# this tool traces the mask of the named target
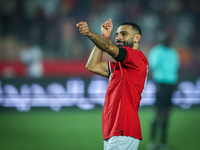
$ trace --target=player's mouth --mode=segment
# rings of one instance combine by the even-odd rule
[[[119,41],[117,41],[117,46],[124,46],[125,44],[125,42]]]

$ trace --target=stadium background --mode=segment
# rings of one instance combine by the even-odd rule
[[[167,32],[173,39],[173,45],[179,53],[181,65],[179,71],[179,82],[173,96],[173,101],[175,108],[172,113],[169,131],[169,142],[178,150],[184,150],[189,149],[198,150],[200,146],[198,141],[200,140],[200,119],[199,115],[200,93],[200,47],[199,43],[200,35],[200,30],[198,26],[200,23],[200,1],[196,0],[153,0],[151,1],[145,0],[124,1],[114,0],[25,0],[0,0],[0,114],[0,144],[2,150],[45,149],[74,150],[81,149],[85,150],[92,149],[103,149],[102,143],[101,126],[101,114],[104,96],[108,79],[93,75],[85,69],[86,62],[93,45],[88,39],[79,34],[76,24],[80,21],[87,21],[92,30],[100,33],[100,25],[107,19],[112,18],[115,31],[119,24],[124,21],[132,21],[138,23],[142,29],[142,34],[141,49],[147,57],[149,51],[157,42],[160,32]],[[144,140],[140,144],[139,150],[144,150],[149,138],[149,129],[153,114],[153,109],[152,105],[155,100],[155,86],[149,74],[147,87],[144,92],[140,112],[143,136]],[[41,48],[43,54],[42,61],[44,72],[42,78],[32,78],[27,74],[25,65],[20,58],[20,54],[26,47],[26,43],[30,41]],[[108,55],[104,55],[104,60],[113,60]],[[114,35],[110,38],[114,42]]]

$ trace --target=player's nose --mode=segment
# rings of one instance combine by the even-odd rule
[[[119,33],[116,37],[116,41],[121,41],[122,39],[122,37]]]

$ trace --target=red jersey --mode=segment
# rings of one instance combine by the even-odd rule
[[[102,123],[103,139],[107,139],[113,136],[121,136],[121,135],[133,137],[137,139],[142,139],[140,123],[138,111],[140,105],[141,95],[145,86],[146,81],[147,77],[147,73],[149,69],[147,60],[144,54],[139,50],[133,49],[129,47],[125,46],[122,47],[126,49],[126,59],[122,62],[109,62],[110,76],[109,82],[107,88],[104,105],[102,115]]]

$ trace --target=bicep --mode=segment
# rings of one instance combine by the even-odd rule
[[[96,64],[93,68],[94,69],[89,70],[94,73],[105,77],[109,77],[109,73],[108,62],[100,62]]]

